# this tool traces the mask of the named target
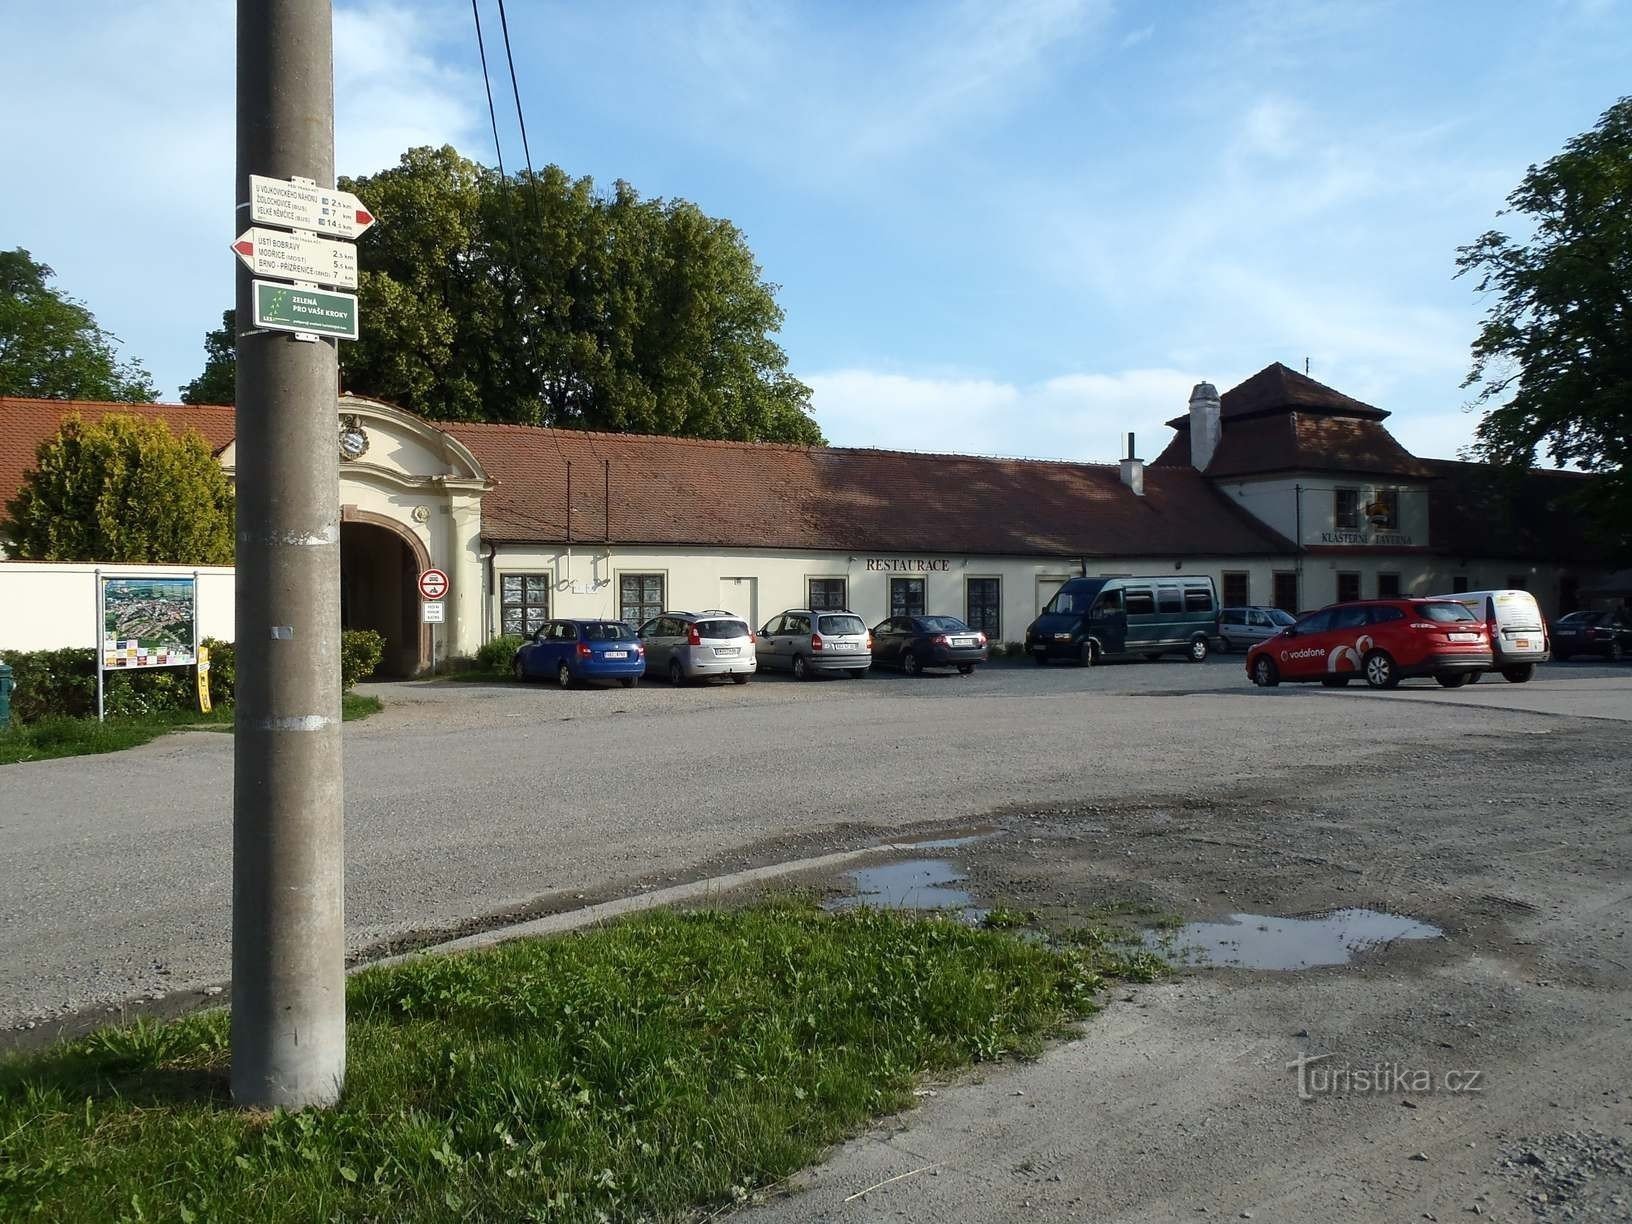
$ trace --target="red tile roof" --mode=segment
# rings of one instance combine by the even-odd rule
[[[1358,417],[1381,421],[1391,414],[1386,411],[1361,402],[1280,363],[1273,363],[1221,395],[1221,419],[1227,421],[1298,410],[1315,415]],[[1174,429],[1188,430],[1189,419],[1187,414],[1167,422]]]
[[[1433,473],[1401,445],[1378,420],[1344,416],[1330,416],[1291,411],[1283,413],[1222,422],[1219,445],[1205,472],[1214,479],[1295,471],[1347,472],[1426,479]],[[1153,463],[1160,468],[1191,466],[1190,441],[1188,427],[1179,431]]]
[[[17,493],[25,472],[34,466],[39,444],[53,436],[65,419],[76,414],[90,423],[110,414],[125,414],[165,420],[177,435],[190,428],[199,433],[215,454],[225,448],[235,436],[232,407],[170,404],[135,404],[0,397],[0,510]]]
[[[918,551],[1050,556],[1237,556],[1289,551],[1289,543],[1239,509],[1201,476],[1186,469],[1147,470],[1144,498],[1122,486],[1116,466],[862,449],[821,448],[599,433],[509,425],[433,422],[469,448],[496,485],[483,499],[483,537],[500,543],[566,542],[567,463],[572,463],[572,540],[643,544],[885,552]],[[192,426],[218,451],[232,439],[232,408],[171,405],[74,404],[61,401],[0,400],[0,501],[14,493],[40,442],[74,411],[89,419],[120,410],[161,417],[177,429]]]
[[[1121,484],[1117,467],[1098,465],[860,449],[821,448],[553,430],[511,425],[445,423],[441,427],[468,446],[498,486],[483,499],[483,536],[501,542],[565,541],[567,463],[572,463],[573,540],[652,544],[692,544],[820,550],[933,551],[1023,555],[1241,555],[1283,550],[1287,542],[1249,518],[1193,472],[1147,472],[1146,497],[1136,497]],[[610,500],[605,494],[610,462]]]

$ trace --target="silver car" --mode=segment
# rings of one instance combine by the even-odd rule
[[[871,637],[863,620],[852,612],[834,610],[791,609],[770,620],[761,630],[757,647],[760,668],[790,671],[796,678],[807,679],[822,672],[838,672],[859,679],[865,676],[871,664]]]
[[[1221,650],[1227,652],[1237,649],[1244,650],[1279,633],[1282,629],[1295,623],[1295,618],[1279,608],[1256,606],[1221,608],[1219,616],[1219,637]]]
[[[638,632],[646,651],[647,675],[666,676],[674,685],[704,677],[729,675],[735,684],[747,684],[757,666],[754,636],[748,623],[728,612],[715,609],[700,613],[668,612],[643,624]]]

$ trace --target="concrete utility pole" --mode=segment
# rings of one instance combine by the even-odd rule
[[[336,341],[255,329],[250,271],[237,271],[236,483],[237,487],[236,692],[233,863],[232,1092],[240,1106],[297,1108],[333,1104],[341,1091],[345,1069],[343,799],[342,795]],[[334,185],[331,0],[237,0],[237,233],[247,219],[251,174]]]

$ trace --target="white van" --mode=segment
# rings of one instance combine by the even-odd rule
[[[1494,662],[1492,670],[1500,673],[1511,683],[1524,683],[1533,677],[1537,664],[1549,660],[1549,644],[1545,623],[1535,598],[1527,590],[1504,590],[1462,592],[1431,597],[1460,602],[1488,626]]]

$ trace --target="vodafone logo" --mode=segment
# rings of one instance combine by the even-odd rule
[[[1280,658],[1284,661],[1297,660],[1322,656],[1324,652],[1318,648],[1308,648],[1303,650],[1293,651],[1281,651]]]

